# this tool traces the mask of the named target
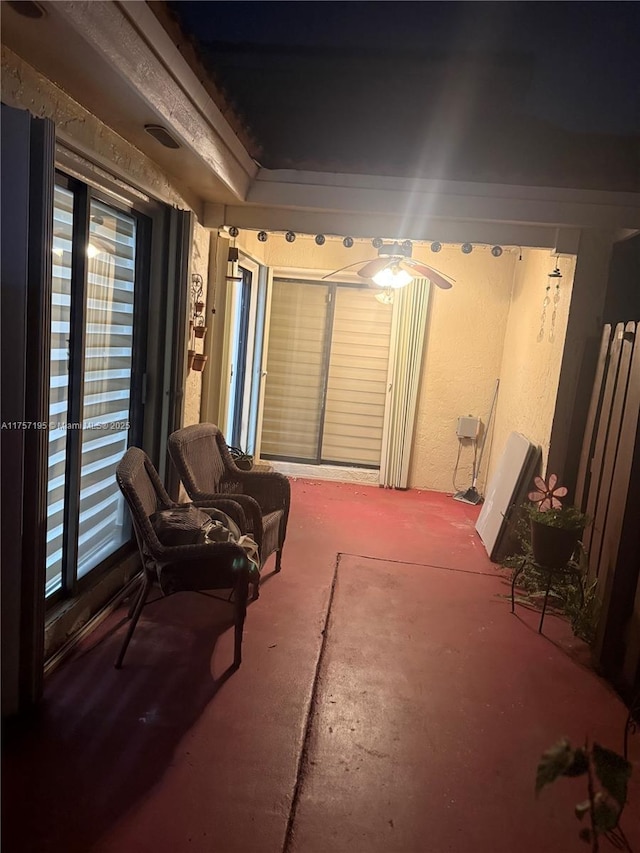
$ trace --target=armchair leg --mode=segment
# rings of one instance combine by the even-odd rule
[[[275,571],[276,573],[280,572],[282,567],[281,565],[281,561],[282,549],[278,549],[276,553],[276,558]]]
[[[120,651],[114,665],[116,669],[121,669],[123,664],[124,657],[146,600],[148,596],[151,586],[151,581],[147,572],[145,571],[139,594],[132,611],[130,611],[131,616],[129,625]]]
[[[137,594],[131,596],[131,601],[128,612],[127,617],[130,621],[131,620],[135,611],[138,601],[140,591],[144,585],[146,574],[143,569],[142,577],[139,589],[137,590]]]
[[[234,668],[239,668],[242,658],[242,649],[243,629],[246,615],[249,583],[247,572],[242,572],[237,581],[234,592],[235,625],[234,634]]]

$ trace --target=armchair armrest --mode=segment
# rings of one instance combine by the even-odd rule
[[[233,476],[224,478],[221,482],[221,487],[227,494],[227,486],[238,485],[237,491],[255,499],[264,512],[271,512],[277,510],[283,510],[287,513],[290,502],[290,484],[288,478],[281,474],[276,472],[244,471],[237,469]],[[234,491],[230,487],[229,492]]]

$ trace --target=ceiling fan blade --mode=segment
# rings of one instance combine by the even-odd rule
[[[367,263],[358,271],[358,275],[365,278],[371,278],[391,263],[392,263],[393,259],[386,257],[379,257]]]
[[[336,275],[339,273],[361,264],[366,263],[363,259],[352,263],[334,271],[323,276],[322,275],[321,281],[331,277]]]
[[[406,265],[413,271],[428,279],[437,286],[443,289],[451,289],[453,280],[449,280],[442,274],[432,268],[412,259],[405,259],[401,265]]]

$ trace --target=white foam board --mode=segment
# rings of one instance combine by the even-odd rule
[[[535,446],[523,435],[513,431],[508,438],[496,469],[487,486],[484,502],[476,523],[476,529],[491,559],[506,521],[507,516],[527,464],[535,450]]]

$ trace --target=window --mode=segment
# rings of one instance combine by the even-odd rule
[[[83,184],[60,177],[54,195],[53,266],[51,317],[49,436],[48,458],[46,596],[73,595],[80,580],[100,567],[132,539],[129,518],[114,477],[115,468],[129,444],[140,434],[142,419],[141,381],[144,368],[143,320],[138,309],[145,291],[148,228],[145,217],[131,208],[121,207]]]

